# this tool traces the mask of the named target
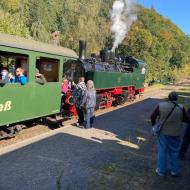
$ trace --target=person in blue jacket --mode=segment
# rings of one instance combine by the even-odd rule
[[[26,76],[24,74],[24,70],[20,67],[16,69],[16,72],[15,83],[21,83],[19,84],[23,85],[27,84],[28,81]]]

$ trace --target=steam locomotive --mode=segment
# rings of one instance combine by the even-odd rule
[[[64,70],[63,74],[68,78],[76,83],[79,77],[82,76],[87,80],[85,81],[90,80],[94,81],[97,93],[97,102],[96,109],[105,108],[110,108],[113,104],[118,105],[125,103],[127,101],[133,101],[136,97],[136,95],[141,95],[144,91],[144,83],[146,70],[145,66],[146,66],[145,62],[136,59],[132,57],[116,57],[113,52],[105,48],[101,50],[99,56],[92,54],[90,58],[85,58],[86,50],[86,42],[80,39],[79,44],[79,59],[74,61],[67,61],[64,65]],[[76,114],[70,93],[67,97],[67,101],[70,105],[70,113]]]

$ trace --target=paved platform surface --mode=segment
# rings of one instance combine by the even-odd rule
[[[149,116],[154,106],[162,100],[159,99],[148,99],[103,115],[96,117],[94,128],[87,130],[71,126],[64,128],[64,127],[48,135],[42,139],[10,152],[0,156],[0,190],[57,190],[61,189],[74,190],[82,190],[99,189],[96,185],[101,168],[110,163],[116,162],[132,154],[137,155],[135,165],[141,165],[139,158],[142,152],[144,157],[151,155],[148,159],[151,159],[151,163],[155,161],[155,148],[152,144],[152,148],[147,142],[150,138],[150,133]]]

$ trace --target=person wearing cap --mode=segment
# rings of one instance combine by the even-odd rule
[[[176,103],[178,99],[178,94],[175,92],[171,92],[168,96],[168,100],[164,102],[159,103],[151,115],[151,121],[153,126],[159,118],[160,123],[164,123],[160,132],[157,139],[158,149],[157,165],[156,172],[159,176],[164,176],[166,175],[167,167],[167,157],[169,154],[170,164],[170,174],[173,176],[178,176],[179,172],[179,159],[180,137],[180,130],[182,122],[186,122],[189,123],[189,119],[187,114],[183,106]]]
[[[35,79],[36,83],[43,85],[47,82],[46,79],[43,74],[42,75],[36,67]]]
[[[190,142],[190,125],[187,125],[186,128],[185,133],[183,137],[182,142],[180,147],[179,156],[180,159],[183,160],[185,156],[186,151],[187,152]],[[188,110],[188,115],[190,118],[190,107]]]

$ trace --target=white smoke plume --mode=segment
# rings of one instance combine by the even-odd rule
[[[133,22],[137,20],[136,9],[135,11],[136,0],[116,0],[113,5],[112,8],[111,15],[110,13],[112,23],[111,30],[111,31],[113,34],[114,39],[114,43],[112,49],[113,52],[123,40],[127,34]]]

